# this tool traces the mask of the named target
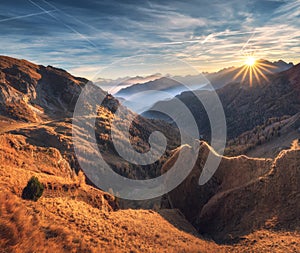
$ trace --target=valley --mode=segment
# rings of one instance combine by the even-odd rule
[[[209,139],[195,142],[200,147],[197,160],[190,174],[179,186],[160,198],[141,201],[122,200],[111,193],[102,191],[93,184],[93,178],[86,177],[75,155],[72,137],[73,125],[72,115],[81,90],[86,85],[87,79],[75,77],[63,70],[52,67],[46,67],[8,57],[0,57],[0,128],[0,243],[2,252],[22,252],[18,249],[26,248],[30,252],[36,251],[77,252],[248,252],[249,248],[254,252],[296,252],[300,246],[299,191],[300,148],[297,143],[299,123],[299,65],[272,77],[272,84],[259,86],[251,90],[239,84],[229,84],[218,90],[227,115],[229,140],[227,148],[228,156],[222,156],[219,168],[206,185],[198,186],[198,180],[209,151],[218,156],[209,145]],[[112,96],[100,90],[103,97],[103,104],[94,104],[89,100],[86,106],[87,117],[95,118],[95,130],[98,149],[115,172],[127,178],[136,179],[149,179],[157,177],[169,171],[177,160],[179,152],[183,150],[186,155],[180,167],[189,166],[195,147],[181,144],[177,126],[158,117],[145,118],[124,107]],[[112,120],[116,120],[124,124],[133,117],[130,128],[131,144],[140,154],[149,150],[148,138],[153,131],[161,131],[167,139],[167,147],[162,157],[153,164],[144,166],[131,164],[118,155],[111,137]],[[37,202],[22,199],[22,192],[31,176],[36,176],[45,187],[43,195]],[[197,107],[189,93],[183,93],[179,96],[195,114],[195,118],[203,119],[201,107]],[[76,125],[83,147],[90,153],[96,152],[89,142],[84,129]],[[256,108],[268,108],[263,114],[249,114]],[[120,145],[127,145],[121,132],[116,136]],[[252,140],[258,141],[257,135],[269,138],[259,145]],[[197,122],[204,132],[208,129],[204,122]],[[114,115],[118,107],[122,107],[122,114]],[[258,98],[262,93],[265,98],[264,102]],[[273,152],[279,146],[285,147]],[[208,130],[204,136],[210,136]],[[96,109],[96,115],[91,114]],[[247,150],[251,143],[252,148]]]

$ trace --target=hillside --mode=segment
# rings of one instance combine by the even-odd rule
[[[282,152],[274,159],[262,159],[240,156],[231,158],[223,157],[220,167],[212,179],[205,186],[198,186],[198,179],[210,147],[202,141],[197,162],[188,178],[178,187],[162,198],[140,202],[127,202],[95,187],[91,178],[87,178],[82,171],[74,152],[72,134],[73,112],[78,97],[87,80],[73,76],[61,69],[36,65],[28,62],[7,57],[0,57],[0,219],[0,252],[92,252],[248,252],[251,248],[252,252],[294,252],[300,247],[299,220],[299,163],[300,151],[298,141],[294,140],[293,147]],[[132,179],[147,179],[156,177],[170,169],[181,149],[185,149],[187,156],[182,166],[189,166],[189,152],[194,152],[192,147],[186,145],[180,146],[180,140],[177,128],[163,121],[146,119],[134,113],[123,106],[112,96],[92,85],[92,94],[101,94],[87,101],[82,109],[85,113],[81,119],[88,124],[91,117],[95,121],[94,129],[98,148],[93,147],[82,125],[76,124],[75,130],[86,153],[100,152],[108,164],[118,173]],[[143,152],[149,150],[148,138],[153,131],[160,131],[167,137],[167,150],[155,164],[141,166],[128,163],[119,156],[112,141],[111,132],[112,120],[117,121],[124,129],[130,118],[130,143],[124,141],[124,134],[120,131],[116,133],[116,141],[128,152]],[[37,202],[22,199],[22,193],[28,181],[32,176],[36,176],[45,188],[43,195]],[[297,114],[268,122],[265,129],[281,124],[283,134],[293,128],[298,119]],[[299,80],[297,69],[292,69],[286,75],[297,92]],[[121,108],[121,113],[116,114],[117,108]],[[293,91],[290,97],[299,93]],[[103,98],[103,103],[96,102]],[[144,211],[141,207],[151,209]],[[135,148],[130,150],[129,144]]]
[[[295,252],[300,245],[300,236],[298,231],[282,231],[272,230],[268,227],[250,234],[244,235],[242,240],[228,245],[219,245],[201,236],[179,211],[172,209],[162,209],[158,211],[146,210],[119,210],[115,198],[86,184],[83,174],[77,176],[71,169],[55,148],[44,148],[35,146],[28,143],[25,137],[19,135],[5,134],[0,136],[0,223],[0,238],[1,252],[49,251],[62,252],[182,252],[247,252],[250,248],[255,252],[269,252],[270,248],[274,252]],[[31,175],[36,175],[46,187],[44,194],[38,202],[27,201],[20,198],[22,191]],[[268,223],[272,227],[275,220]]]
[[[254,82],[252,88],[247,81],[240,83],[237,82],[228,84],[216,91],[222,103],[226,117],[228,141],[238,137],[245,132],[253,129],[257,126],[262,125],[269,119],[276,117],[292,116],[300,111],[300,82],[299,78],[300,68],[300,63],[286,71],[267,76],[269,81]],[[210,126],[209,121],[203,106],[196,96],[190,92],[184,92],[176,97],[184,102],[187,107],[191,110],[197,122],[200,131],[206,140],[210,141]],[[149,118],[158,118],[165,119],[165,116],[150,109],[150,110],[142,115]],[[201,97],[209,101],[211,91],[194,91]],[[167,101],[162,101],[157,103],[158,106],[166,107],[173,102]],[[184,115],[178,115],[178,117],[184,117]],[[167,119],[171,123],[171,119]]]
[[[285,149],[289,149],[293,141],[299,138],[300,133],[299,129],[300,127],[300,114],[298,113],[292,116],[274,117],[269,119],[262,125],[257,126],[253,129],[244,133],[237,137],[229,141],[227,145],[225,150],[225,154],[229,156],[234,156],[238,155],[245,154],[252,157],[276,157],[279,153],[281,151]]]
[[[1,77],[0,86],[0,111],[1,117],[0,124],[1,128],[0,132],[4,132],[25,136],[31,144],[44,147],[53,147],[59,150],[62,155],[67,159],[72,169],[78,172],[80,169],[73,151],[72,134],[72,118],[75,106],[81,91],[85,86],[88,80],[81,78],[75,77],[63,70],[49,66],[47,67],[41,66],[22,60],[1,56],[0,59],[0,73]],[[138,116],[123,106],[122,113],[119,117],[115,117],[114,113],[120,105],[118,101],[113,97],[107,94],[102,90],[91,84],[94,88],[99,96],[96,100],[91,99],[86,106],[87,115],[93,107],[95,111],[86,117],[94,116],[96,123],[96,135],[99,147],[98,147],[109,164],[117,171],[122,174],[131,178],[143,178],[151,176],[156,176],[160,169],[160,165],[167,156],[169,151],[178,146],[179,141],[177,135],[177,129],[167,124],[153,120],[148,120]],[[146,166],[142,167],[128,164],[120,166],[123,160],[117,153],[112,142],[110,134],[112,121],[125,125],[129,118],[133,118],[133,124],[131,124],[131,141],[134,148],[140,151],[146,150],[150,147],[147,142],[149,135],[156,130],[163,132],[167,136],[168,142],[168,146],[164,157],[154,165]],[[81,135],[82,141],[90,151],[90,144],[83,141],[86,137],[84,129],[77,129]],[[117,139],[121,145],[125,144],[122,133],[118,133]],[[103,103],[98,103],[102,99]]]
[[[5,134],[0,136],[0,214],[0,252],[28,252],[39,251],[48,252],[53,250],[57,252],[149,252],[176,250],[183,252],[189,249],[202,250],[207,253],[209,249],[215,249],[224,252],[219,246],[212,242],[201,240],[195,229],[176,211],[166,210],[159,213],[153,211],[133,210],[119,210],[115,198],[109,194],[96,189],[86,184],[83,174],[77,176],[66,161],[62,157],[57,149],[37,147],[28,143],[25,137],[19,135]],[[21,199],[22,190],[32,175],[37,176],[46,188],[42,198],[37,202],[27,201]],[[169,224],[168,219],[176,219],[176,225]],[[172,236],[174,240],[168,240]]]
[[[23,136],[6,134],[0,137],[0,191],[0,238],[1,252],[17,252],[32,251],[79,252],[207,252],[246,252],[251,248],[253,252],[269,252],[271,248],[273,252],[295,252],[300,245],[300,234],[296,231],[271,230],[278,223],[276,219],[268,221],[263,229],[243,236],[241,240],[229,245],[219,245],[199,235],[195,229],[188,223],[180,212],[172,209],[162,209],[157,212],[150,210],[119,210],[114,198],[110,195],[87,185],[82,175],[77,176],[71,169],[55,148],[43,148],[30,145]],[[22,191],[31,175],[37,176],[46,187],[44,194],[38,202],[27,201],[20,198]],[[190,198],[181,199],[186,207],[191,206]],[[269,165],[271,161],[259,163]],[[197,203],[193,209],[187,209],[197,211]],[[230,165],[234,165],[235,161],[231,160]],[[236,165],[241,167],[241,162]],[[178,204],[174,199],[173,204]],[[209,225],[202,228],[209,228]]]
[[[24,60],[20,60],[4,56],[0,56],[0,111],[2,116],[7,116],[12,119],[28,122],[39,122],[46,118],[59,118],[63,116],[72,116],[72,108],[75,106],[76,98],[87,81],[86,79],[74,77],[65,71],[51,66],[46,67],[37,65]]]
[[[207,144],[203,142],[200,149],[198,159],[191,173],[179,187],[168,193],[168,197],[169,205],[182,211],[185,216],[202,234],[206,234],[210,236],[218,242],[228,242],[258,230],[265,229],[269,229],[277,231],[292,231],[299,232],[300,225],[299,212],[300,195],[299,194],[300,184],[299,180],[300,172],[300,145],[294,145],[292,149],[283,151],[274,159],[269,159],[249,158],[245,156],[240,156],[231,158],[223,157],[220,166],[208,183],[202,186],[198,186],[198,180],[207,157],[208,153],[211,149]],[[162,170],[168,170],[176,160],[179,150],[167,161]],[[185,147],[185,151],[187,155],[191,155],[194,151],[192,147]]]

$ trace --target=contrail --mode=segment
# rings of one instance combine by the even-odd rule
[[[245,47],[246,47],[256,34],[255,30],[249,39],[248,39],[246,43],[245,43],[240,51],[243,52]]]
[[[85,40],[91,45],[95,48],[98,48],[96,44],[95,44],[91,41],[85,36],[70,26],[65,23],[61,20],[59,19],[55,16],[48,12],[47,14],[53,18],[57,21],[61,23],[66,27]],[[46,12],[48,11],[36,3],[30,0],[28,0],[29,2],[45,12]]]
[[[191,43],[199,43],[204,44],[208,42],[210,38],[217,37],[221,36],[221,35],[225,36],[242,35],[248,34],[252,34],[250,38],[242,48],[240,51],[242,51],[247,44],[252,40],[254,36],[257,32],[240,32],[232,31],[226,32],[228,31],[222,31],[224,32],[212,33],[210,34],[204,38],[204,40],[199,38],[199,39],[188,40],[182,41],[173,41],[169,42],[157,43],[157,45],[175,45]]]
[[[59,12],[60,12],[64,15],[68,16],[72,18],[78,22],[92,29],[94,29],[94,30],[99,32],[100,30],[93,26],[82,21],[76,17],[65,12],[58,8],[54,5],[45,0],[41,0],[52,8],[58,11]],[[109,38],[108,35],[107,38]]]
[[[12,17],[3,19],[0,20],[0,23],[3,22],[14,20],[25,18],[29,17],[36,16],[44,14],[48,14],[52,12],[56,12],[56,10],[48,10],[50,11],[46,11],[35,13],[24,15]]]
[[[50,7],[56,10],[64,15],[69,17],[73,19],[79,23],[97,32],[101,32],[102,31],[98,29],[94,26],[82,21],[82,20],[79,19],[75,16],[69,14],[65,12],[58,8],[54,5],[45,0],[41,0],[45,3]],[[112,38],[107,35],[102,33],[101,36],[103,38],[105,38],[111,40],[111,39]]]

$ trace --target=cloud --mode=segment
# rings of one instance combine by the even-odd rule
[[[90,0],[80,1],[62,0],[53,0],[49,2],[45,0],[16,1],[2,0],[1,5],[0,17],[1,41],[1,54],[10,55],[21,58],[26,58],[45,65],[49,64],[70,70],[76,75],[90,76],[95,69],[101,68],[121,59],[135,55],[142,54],[172,55],[204,70],[224,67],[231,63],[238,64],[243,61],[244,53],[250,51],[255,53],[259,57],[275,60],[282,58],[288,60],[299,61],[299,51],[300,1],[259,0],[245,1],[233,0],[229,1],[213,0],[169,1],[163,4],[157,0],[144,1]]]

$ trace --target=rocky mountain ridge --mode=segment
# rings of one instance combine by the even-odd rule
[[[300,227],[299,213],[300,193],[299,195],[300,184],[299,180],[300,172],[300,146],[296,145],[291,149],[283,151],[274,159],[255,158],[251,158],[244,156],[239,156],[230,158],[226,157],[222,157],[221,163],[217,171],[207,184],[200,186],[198,181],[209,152],[212,148],[202,141],[198,159],[190,175],[175,189],[167,194],[169,203],[173,208],[177,208],[182,211],[185,216],[202,234],[207,234],[220,242],[230,241],[257,230],[270,228],[279,230],[298,231]],[[168,170],[176,160],[180,149],[167,161],[162,170]],[[187,156],[191,155],[195,152],[192,147],[184,147]],[[182,166],[186,166],[189,157]]]
[[[241,156],[231,158],[223,157],[219,168],[211,180],[204,186],[198,186],[198,180],[208,153],[211,149],[208,144],[202,142],[197,162],[191,173],[181,185],[169,193],[164,201],[154,200],[164,208],[155,205],[155,210],[119,210],[119,207],[127,207],[119,199],[92,186],[92,181],[85,178],[77,161],[74,152],[72,138],[72,117],[76,101],[87,80],[72,76],[63,70],[35,65],[26,61],[0,56],[0,190],[0,245],[4,252],[14,252],[25,247],[30,251],[51,249],[57,252],[98,252],[102,250],[122,252],[154,252],[171,250],[185,252],[193,251],[210,252],[245,252],[251,247],[260,252],[270,249],[268,236],[272,236],[272,241],[279,250],[288,247],[292,250],[299,248],[299,167],[299,147],[296,141],[291,149],[281,152],[276,159],[260,159]],[[170,169],[176,160],[179,151],[184,149],[186,156],[182,166],[189,166],[189,153],[195,151],[188,145],[179,146],[180,142],[176,128],[160,120],[149,120],[137,115],[123,107],[123,114],[114,115],[120,104],[115,98],[102,91],[104,102],[98,105],[95,117],[95,131],[98,144],[98,149],[116,172],[126,177],[136,179],[153,178]],[[161,159],[150,166],[131,166],[118,156],[111,140],[110,132],[112,118],[124,123],[128,117],[135,118],[130,129],[131,143],[135,150],[142,152],[149,150],[148,138],[153,131],[160,131],[169,139],[167,150]],[[20,199],[22,191],[32,176],[38,177],[45,187],[45,193],[37,203]],[[298,70],[293,68],[283,78],[289,77],[288,85],[297,91],[299,80]],[[81,141],[87,152],[96,152],[84,137]],[[231,243],[229,245],[219,245],[212,241],[204,239],[203,234],[219,242]],[[122,144],[124,136],[118,132],[118,141]],[[288,90],[288,94],[292,97],[299,93]],[[154,207],[152,203],[147,202],[147,207]],[[77,129],[84,136],[84,129]]]
[[[292,117],[300,111],[300,82],[299,78],[300,68],[300,63],[288,70],[268,76],[268,79],[260,82],[254,82],[252,86],[247,82],[240,83],[238,82],[231,83],[216,91],[222,103],[227,123],[227,130],[228,140],[234,139],[245,132],[251,130],[257,126],[262,125],[269,119],[276,117]],[[177,96],[190,110],[193,114],[197,122],[201,134],[203,134],[205,140],[210,141],[210,124],[206,113],[202,104],[194,94],[190,92],[184,92]],[[148,112],[143,113],[143,116],[150,118],[158,118],[167,120],[170,122],[176,121],[176,119],[170,119],[161,114],[150,109]],[[200,96],[208,100],[211,95],[211,91],[194,91]],[[173,101],[161,101],[156,105],[167,107]],[[184,115],[178,115],[178,117],[184,117]]]

